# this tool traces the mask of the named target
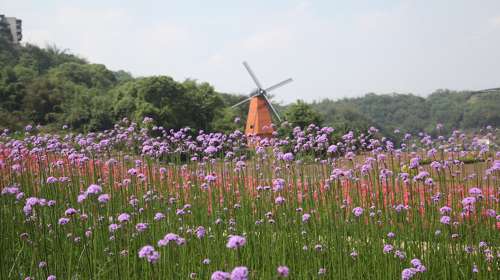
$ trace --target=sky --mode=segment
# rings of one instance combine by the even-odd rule
[[[126,70],[135,76],[168,75],[179,81],[189,78],[212,84],[218,92],[247,94],[254,90],[255,85],[241,63],[247,61],[265,88],[290,77],[295,81],[272,92],[275,101],[287,104],[298,99],[309,101],[361,96],[370,92],[380,94],[396,92],[425,96],[438,89],[475,90],[500,86],[500,1],[496,0],[419,0],[338,1],[270,0],[238,1],[234,0],[188,1],[115,1],[111,0],[61,1],[14,1],[0,0],[0,13],[23,19],[23,41],[43,46],[54,45],[84,58],[93,63],[101,63],[113,70]]]

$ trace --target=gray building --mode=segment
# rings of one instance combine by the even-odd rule
[[[9,30],[11,35],[12,41],[13,43],[18,44],[22,39],[22,22],[21,20],[14,17],[7,17],[4,15],[0,15],[0,22],[5,24],[0,25],[0,28],[8,28],[8,32]]]

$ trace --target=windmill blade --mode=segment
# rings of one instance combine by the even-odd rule
[[[260,83],[252,70],[246,61],[244,61],[243,64],[250,75],[259,89],[262,89],[262,85]]]
[[[252,97],[249,97],[246,99],[240,102],[239,102],[236,104],[230,107],[233,108],[234,108],[240,105],[249,101],[254,96],[250,96]]]
[[[291,78],[287,79],[272,86],[264,90],[267,92],[268,92],[280,87],[293,81],[293,80],[294,79]]]
[[[269,100],[266,95],[263,95],[269,106],[272,110],[276,117],[278,118],[279,122],[281,122],[281,119],[277,111],[274,107]]]

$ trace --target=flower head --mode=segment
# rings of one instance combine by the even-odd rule
[[[213,280],[230,280],[231,278],[231,274],[227,272],[221,271],[216,271],[213,273],[212,274],[210,279]]]
[[[230,236],[226,245],[227,248],[232,249],[237,249],[245,245],[246,243],[246,238],[242,236],[235,235],[231,235],[233,236]]]
[[[277,269],[278,275],[281,277],[288,277],[289,275],[289,268],[286,266],[279,266]]]
[[[110,195],[108,194],[101,194],[100,196],[99,194],[98,200],[99,202],[105,204],[103,203],[107,203],[110,199]]]
[[[247,280],[249,272],[247,267],[243,266],[239,266],[234,268],[231,273],[231,280]]]
[[[160,256],[160,254],[156,251],[155,251],[154,247],[150,245],[145,245],[147,246],[143,246],[138,253],[139,258],[146,258],[147,261],[151,263],[156,263],[158,260]]]
[[[94,184],[91,184],[87,189],[85,193],[88,195],[90,194],[94,194],[96,195],[102,192],[102,188],[98,185]]]
[[[124,213],[120,214],[117,218],[120,223],[122,223],[130,221],[130,215],[127,213]]]
[[[448,216],[442,216],[440,220],[441,223],[447,225],[449,225],[451,221],[451,218]]]
[[[357,217],[359,217],[363,214],[364,210],[364,209],[360,207],[357,207],[352,210],[353,214]]]

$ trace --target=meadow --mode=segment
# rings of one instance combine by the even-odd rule
[[[493,144],[498,131],[488,126],[477,136],[455,131],[450,135],[440,135],[439,128],[434,136],[423,133],[414,135],[395,132],[401,138],[394,142],[382,137],[374,127],[358,135],[351,132],[338,136],[333,128],[310,126],[304,129],[296,128],[288,135],[267,139],[247,137],[238,131],[230,134],[208,133],[187,128],[176,131],[153,126],[149,118],[139,125],[124,119],[112,129],[98,133],[78,134],[68,131],[57,134],[39,133],[36,127],[28,126],[22,134],[5,131],[0,137],[0,279],[294,279],[500,279],[500,151],[496,145],[482,143],[479,139],[489,138]]]

